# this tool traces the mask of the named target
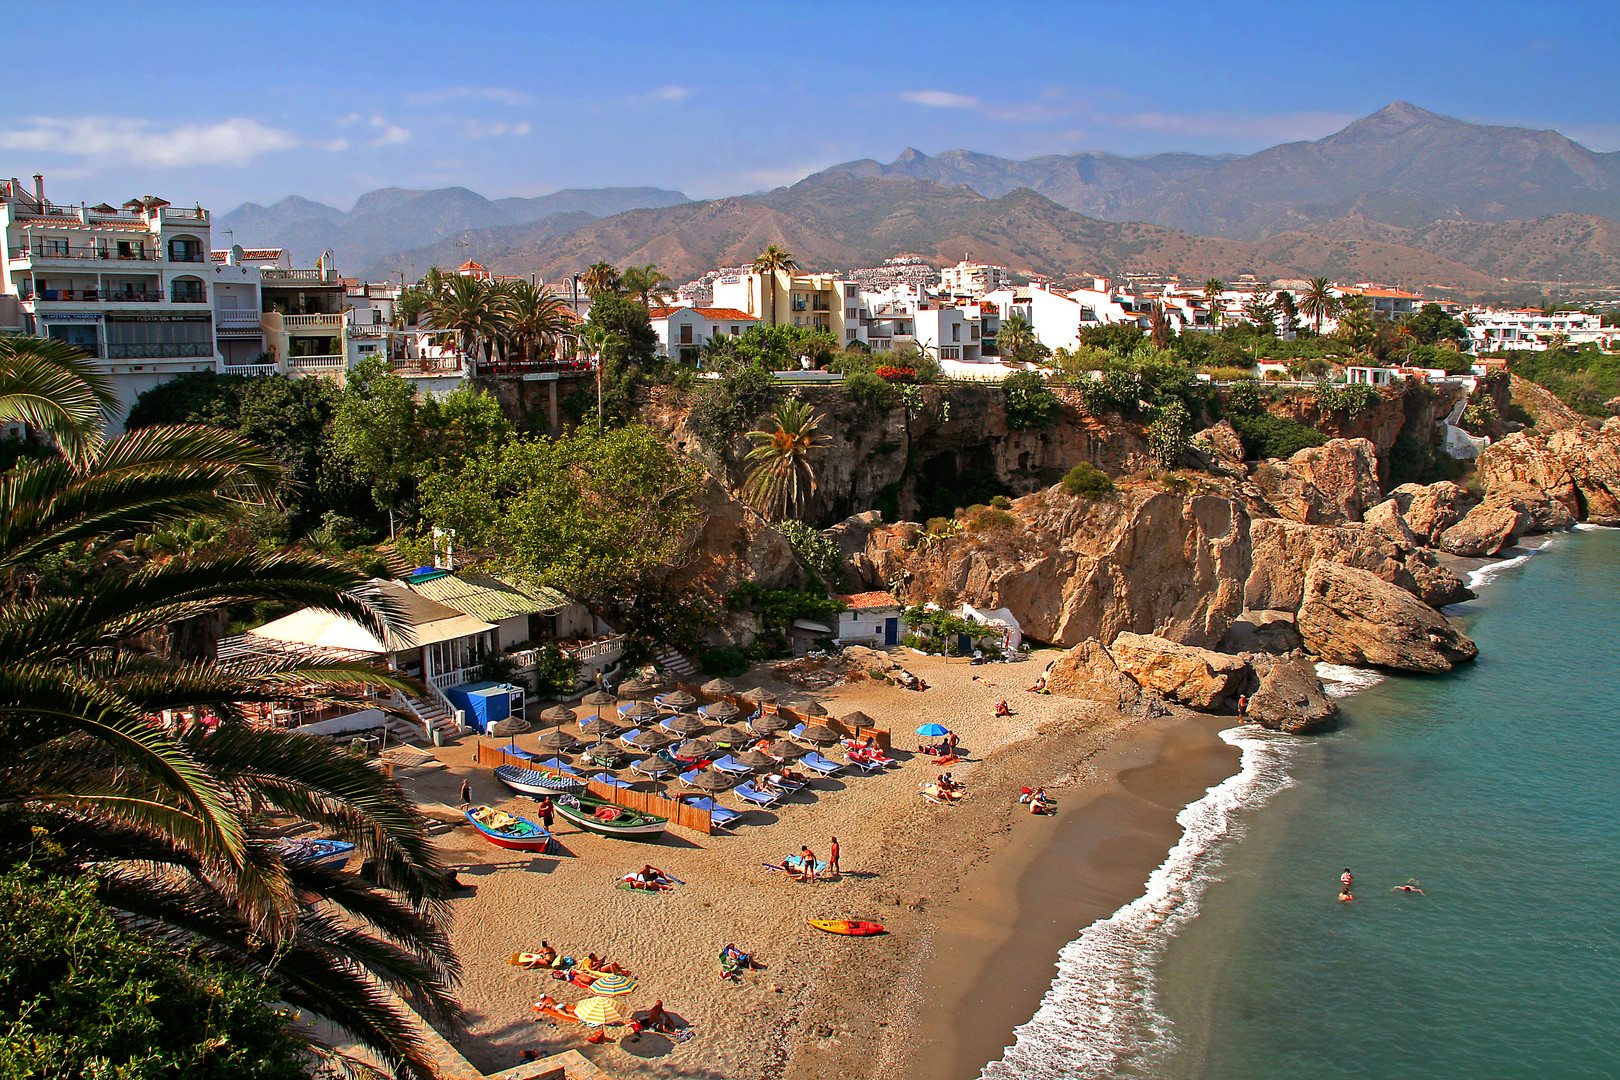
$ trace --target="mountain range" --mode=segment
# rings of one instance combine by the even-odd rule
[[[563,232],[586,222],[641,207],[661,207],[688,201],[680,192],[647,187],[629,188],[569,189],[534,198],[489,199],[464,187],[454,187],[424,191],[390,188],[368,192],[347,212],[294,195],[267,207],[249,202],[215,220],[215,239],[229,230],[243,246],[277,246],[289,249],[295,265],[311,266],[324,250],[334,251],[343,270],[353,272],[392,252],[421,247],[460,231],[527,225],[550,219],[552,231]]]
[[[787,246],[807,269],[853,269],[905,251],[948,262],[966,256],[1052,277],[1137,271],[1203,276],[1331,277],[1484,292],[1519,281],[1606,285],[1620,282],[1620,153],[1594,153],[1554,131],[1473,124],[1399,101],[1320,140],[1281,145],[1249,155],[1161,154],[1135,158],[1091,152],[1018,161],[958,150],[930,157],[909,149],[887,166],[871,160],[849,161],[772,192],[697,202],[663,189],[601,189],[493,202],[461,187],[425,192],[388,189],[363,196],[349,214],[293,196],[268,208],[248,204],[222,219],[244,242],[283,244],[302,260],[327,247],[338,251],[342,265],[371,279],[477,259],[496,271],[560,280],[596,261],[655,263],[676,281],[749,260],[768,242]]]

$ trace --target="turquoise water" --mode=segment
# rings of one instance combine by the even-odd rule
[[[1235,838],[1215,851],[1205,867],[1197,915],[1166,940],[1152,979],[1160,1023],[1153,1038],[1112,1062],[1114,1075],[1262,1080],[1318,1076],[1383,1078],[1401,1076],[1553,1079],[1620,1076],[1620,595],[1620,531],[1583,531],[1554,538],[1542,553],[1500,571],[1478,587],[1480,598],[1453,612],[1482,650],[1478,663],[1439,678],[1391,676],[1343,698],[1344,724],[1333,736],[1267,744],[1292,784],[1234,818]],[[1356,875],[1355,903],[1337,903],[1337,877],[1347,865]],[[1426,896],[1390,892],[1407,879],[1418,879]]]

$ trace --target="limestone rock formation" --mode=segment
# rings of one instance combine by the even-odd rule
[[[1254,669],[1259,685],[1248,698],[1247,717],[1265,728],[1293,733],[1315,730],[1331,724],[1337,716],[1338,706],[1328,695],[1311,662],[1301,657],[1277,657],[1262,656],[1254,658]]]
[[[1249,653],[1286,654],[1302,648],[1303,644],[1295,624],[1293,611],[1261,610],[1246,610],[1235,619],[1217,646],[1218,651],[1232,654]]]
[[[1124,632],[1115,637],[1107,648],[1119,669],[1144,688],[1155,692],[1172,702],[1205,711],[1219,709],[1250,675],[1250,663],[1240,657],[1176,643],[1157,636]]]
[[[1320,528],[1282,519],[1258,519],[1250,523],[1252,568],[1244,588],[1245,609],[1295,611],[1304,598],[1306,572],[1317,562],[1325,561],[1361,568],[1437,607],[1473,597],[1459,574],[1439,563],[1433,553],[1394,539],[1372,523],[1346,524],[1333,528]]]
[[[679,592],[696,590],[722,596],[747,579],[767,589],[800,587],[808,580],[787,540],[755,511],[733,498],[711,474],[705,477],[697,499],[702,516],[684,540],[685,556],[665,575],[665,584]]]
[[[1441,481],[1430,485],[1402,484],[1391,493],[1408,528],[1424,546],[1436,546],[1444,531],[1460,521],[1478,499],[1462,487],[1450,481]]]
[[[1479,457],[1478,472],[1489,493],[1511,485],[1527,484],[1546,493],[1576,519],[1601,524],[1620,524],[1620,417],[1611,417],[1597,430],[1589,426],[1571,427],[1548,436],[1533,436],[1516,432],[1489,447]]]
[[[1284,462],[1268,462],[1256,467],[1252,479],[1265,493],[1267,500],[1281,516],[1307,524],[1330,525],[1361,521],[1364,511],[1383,500],[1378,483],[1378,464],[1374,445],[1368,439],[1332,439],[1322,446],[1303,449]]]
[[[1197,433],[1192,440],[1193,444],[1207,443],[1216,461],[1228,466],[1241,467],[1245,460],[1245,450],[1240,436],[1230,422],[1223,420]]]
[[[1413,671],[1442,672],[1478,655],[1475,644],[1449,624],[1444,616],[1406,591],[1365,570],[1324,560],[1312,563],[1304,582],[1304,596],[1296,621],[1307,649],[1326,661],[1355,665],[1372,665]]]
[[[1141,687],[1121,670],[1108,650],[1093,637],[1079,643],[1062,655],[1053,665],[1047,675],[1046,690],[1055,695],[1093,700],[1124,708],[1139,704],[1143,697]]]
[[[1569,469],[1561,456],[1548,447],[1547,438],[1519,432],[1511,434],[1493,444],[1480,454],[1476,464],[1477,474],[1488,492],[1510,485],[1526,485],[1538,489],[1560,504],[1573,516],[1579,517],[1581,508],[1579,494]]]
[[[1534,519],[1509,503],[1505,504],[1483,505],[1473,507],[1463,519],[1446,530],[1441,536],[1439,544],[1440,549],[1454,555],[1473,557],[1491,556],[1514,543],[1521,534],[1529,528]]]
[[[1417,536],[1410,527],[1404,517],[1398,500],[1391,498],[1374,506],[1364,514],[1364,523],[1371,525],[1395,541],[1415,547],[1425,545],[1425,540]]]
[[[1525,409],[1533,418],[1538,432],[1549,433],[1583,426],[1587,419],[1565,404],[1550,391],[1531,381],[1512,374],[1510,378],[1511,401]]]
[[[1563,504],[1551,498],[1544,492],[1527,484],[1507,483],[1489,491],[1482,506],[1508,505],[1530,517],[1530,523],[1523,531],[1527,533],[1541,533],[1569,530],[1575,523],[1575,517]]]

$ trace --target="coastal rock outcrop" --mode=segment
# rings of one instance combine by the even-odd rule
[[[746,580],[758,583],[762,588],[773,589],[803,586],[807,578],[786,538],[755,511],[737,500],[711,475],[705,475],[698,495],[699,521],[683,540],[684,555],[665,576],[664,583],[677,592],[696,590],[724,595]]]
[[[1280,516],[1313,525],[1333,525],[1361,521],[1364,511],[1383,499],[1378,483],[1378,465],[1375,447],[1368,439],[1332,439],[1322,446],[1302,449],[1284,462],[1266,462],[1256,467],[1251,478]]]
[[[1475,644],[1449,624],[1443,615],[1408,592],[1365,570],[1328,561],[1313,562],[1304,580],[1304,597],[1298,611],[1297,625],[1307,649],[1326,661],[1354,665],[1371,665],[1414,671],[1443,672],[1478,655]]]
[[[1093,637],[1076,645],[1056,660],[1047,674],[1046,690],[1055,695],[1093,700],[1126,708],[1141,705],[1143,698],[1142,688],[1120,669],[1108,649]]]
[[[1425,541],[1413,532],[1402,513],[1399,503],[1396,499],[1391,498],[1374,506],[1364,514],[1364,523],[1373,526],[1393,540],[1415,547],[1424,545]]]
[[[1392,500],[1397,506],[1408,530],[1425,546],[1435,546],[1444,531],[1459,522],[1478,499],[1462,487],[1450,481],[1440,481],[1429,485],[1403,484],[1391,492]]]
[[[1305,580],[1310,567],[1319,562],[1331,562],[1363,569],[1437,607],[1467,599],[1473,595],[1456,572],[1440,564],[1432,552],[1392,538],[1375,524],[1359,523],[1324,529],[1282,519],[1256,519],[1250,525],[1252,568],[1244,588],[1245,609],[1295,611],[1305,597]]]
[[[1338,712],[1338,706],[1328,695],[1311,662],[1301,657],[1256,656],[1252,665],[1259,682],[1247,703],[1247,718],[1269,729],[1293,733],[1301,733],[1325,727],[1334,721]]]
[[[1245,460],[1245,450],[1240,436],[1231,423],[1224,419],[1196,434],[1192,438],[1193,445],[1206,444],[1215,460],[1224,465],[1241,468]]]
[[[1159,694],[1169,701],[1200,710],[1218,710],[1251,674],[1250,664],[1245,658],[1176,643],[1157,636],[1124,632],[1115,637],[1107,648],[1117,668],[1141,686]]]
[[[1480,557],[1494,555],[1517,540],[1535,522],[1532,516],[1514,506],[1510,500],[1493,504],[1482,504],[1473,508],[1462,519],[1442,533],[1438,547],[1451,554],[1468,557]]]
[[[1588,425],[1567,428],[1548,436],[1531,436],[1521,432],[1511,434],[1486,449],[1478,460],[1478,473],[1489,493],[1515,485],[1530,485],[1563,506],[1573,518],[1601,524],[1620,523],[1620,417],[1611,417],[1596,429]]]
[[[1230,626],[1217,647],[1220,652],[1236,654],[1247,653],[1286,654],[1304,647],[1295,624],[1293,611],[1261,610],[1245,610]]]

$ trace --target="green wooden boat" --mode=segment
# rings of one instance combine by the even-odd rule
[[[669,819],[618,805],[587,795],[558,797],[555,803],[556,813],[582,829],[607,836],[634,839],[657,839],[666,828]]]

